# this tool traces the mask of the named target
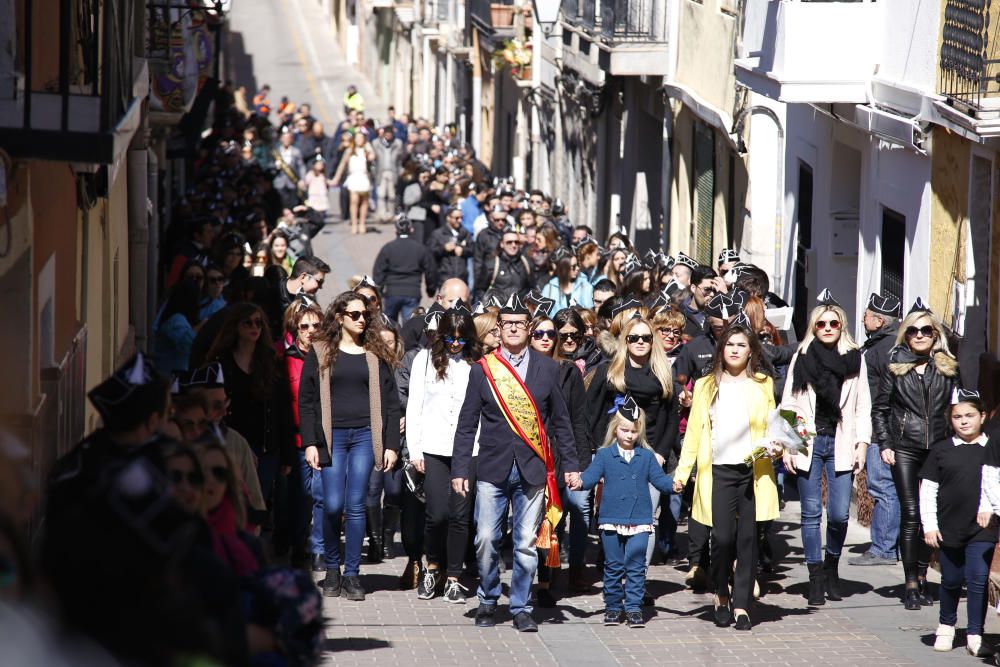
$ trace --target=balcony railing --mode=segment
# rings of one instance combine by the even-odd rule
[[[492,34],[498,31],[513,31],[513,18],[515,10],[513,0],[468,0],[468,19],[472,24],[488,34]]]
[[[999,37],[997,23],[1000,18],[1000,7],[998,3],[981,0],[946,0],[939,68],[939,85],[941,94],[976,108],[1000,108],[1000,59],[989,57],[996,54],[995,40]]]
[[[602,5],[601,30],[604,37],[612,44],[625,43],[657,43],[666,41],[666,2],[659,0],[610,0]]]
[[[33,0],[14,4],[16,19],[16,83],[0,91],[0,143],[14,156],[92,163],[113,162],[115,134],[148,90],[148,77],[135,36],[141,33],[141,5],[131,0],[55,0],[42,7]]]

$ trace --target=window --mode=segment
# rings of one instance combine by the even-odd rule
[[[906,242],[906,216],[883,206],[881,238],[881,292],[887,294],[891,294],[902,301],[904,293],[904,262]]]

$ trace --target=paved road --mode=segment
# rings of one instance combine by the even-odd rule
[[[357,85],[366,102],[366,114],[375,119],[385,118],[385,104],[375,96],[370,85],[356,69],[347,64],[334,39],[317,0],[240,0],[233,4],[228,39],[229,71],[236,84],[246,86],[251,94],[266,83],[271,85],[273,102],[286,95],[295,103],[308,102],[312,104],[313,115],[323,122],[328,134],[332,135],[337,123],[343,118],[342,100],[347,84]],[[393,237],[393,228],[387,225],[369,224],[369,232],[365,237],[351,236],[337,217],[313,241],[314,253],[332,266],[333,272],[320,294],[320,301],[324,306],[346,287],[349,277],[370,272],[374,258],[380,246]]]
[[[940,655],[929,649],[937,619],[937,606],[907,613],[900,603],[902,568],[841,568],[850,597],[819,609],[807,609],[803,597],[806,577],[798,534],[798,503],[789,503],[782,518],[789,556],[776,576],[764,581],[765,596],[754,610],[755,629],[747,633],[718,629],[710,622],[711,596],[693,594],[683,588],[683,572],[664,566],[651,567],[649,590],[657,599],[647,629],[606,628],[601,625],[603,605],[597,585],[592,593],[561,599],[555,609],[537,611],[542,630],[533,636],[515,633],[507,617],[495,630],[477,630],[472,624],[475,600],[466,605],[449,605],[441,600],[419,601],[413,592],[394,589],[405,559],[397,557],[379,566],[363,566],[363,583],[372,593],[364,603],[326,599],[328,665],[398,665],[408,667],[512,663],[531,666],[662,665],[907,665],[982,664],[959,650]],[[230,36],[231,66],[235,80],[253,92],[262,83],[271,83],[275,99],[283,95],[313,104],[314,114],[330,126],[339,118],[342,93],[348,83],[357,83],[373,115],[380,116],[384,108],[360,75],[338,53],[315,0],[241,0],[233,5]],[[377,249],[391,237],[391,227],[370,226],[374,231],[362,238],[347,234],[341,222],[330,223],[314,241],[315,252],[334,267],[320,298],[326,303],[344,287],[349,276],[369,272]],[[847,541],[854,553],[861,552],[868,532],[854,526]],[[997,643],[998,622],[991,611],[987,626],[987,641]],[[598,583],[599,574],[593,567],[588,570],[592,580]],[[465,581],[474,594],[473,581]]]
[[[711,621],[712,597],[684,589],[682,570],[662,565],[650,567],[648,590],[657,599],[645,630],[604,627],[598,570],[588,566],[588,575],[597,584],[592,593],[560,598],[555,609],[535,609],[542,626],[538,635],[514,632],[502,598],[498,628],[483,630],[473,627],[474,597],[465,605],[451,605],[440,599],[418,601],[414,591],[396,591],[396,579],[406,562],[402,556],[377,566],[362,565],[362,582],[371,593],[365,602],[351,602],[338,598],[326,599],[328,657],[324,665],[384,665],[427,666],[504,664],[577,667],[612,665],[824,665],[853,666],[984,664],[958,649],[945,655],[931,650],[938,606],[907,613],[900,603],[902,567],[841,567],[847,598],[820,608],[807,608],[804,598],[806,576],[797,524],[798,504],[791,501],[782,516],[782,535],[790,552],[775,575],[761,579],[765,594],[752,612],[756,627],[748,633],[716,628]],[[866,546],[867,531],[854,525],[848,537],[848,549],[857,554]],[[987,642],[998,643],[998,623],[989,613]],[[555,587],[557,599],[562,595],[561,578]],[[475,596],[472,579],[464,582]],[[964,606],[960,613],[960,627],[964,627]]]

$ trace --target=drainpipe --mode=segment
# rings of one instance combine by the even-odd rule
[[[670,238],[672,203],[672,182],[673,178],[671,141],[674,118],[669,96],[664,88],[663,93],[664,111],[662,135],[661,178],[661,205],[662,215],[661,228],[662,232],[661,245],[661,251],[665,252],[669,248]]]
[[[148,232],[147,279],[146,289],[147,299],[147,320],[149,324],[147,331],[148,337],[152,338],[151,324],[154,320],[159,298],[158,289],[158,269],[160,246],[158,197],[159,167],[159,161],[155,151],[150,148],[147,152],[147,190],[149,218]]]
[[[745,108],[741,111],[734,124],[734,131],[742,153],[747,151],[742,139],[743,129],[748,115],[763,115],[769,118],[776,126],[778,138],[776,174],[776,197],[774,219],[775,230],[774,265],[772,277],[772,291],[784,296],[784,277],[782,256],[784,216],[784,173],[785,151],[785,132],[780,119],[772,108],[760,105],[756,105]]]

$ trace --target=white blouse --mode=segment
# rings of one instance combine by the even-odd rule
[[[411,370],[405,432],[410,460],[421,460],[426,453],[442,456],[452,456],[457,422],[465,397],[472,365],[464,360],[449,359],[447,374],[440,380],[430,358],[430,350],[424,349],[415,356]]]
[[[736,382],[719,382],[718,394],[711,408],[712,430],[712,465],[729,465],[742,464],[753,449],[750,428],[746,387],[750,380],[742,379]]]

